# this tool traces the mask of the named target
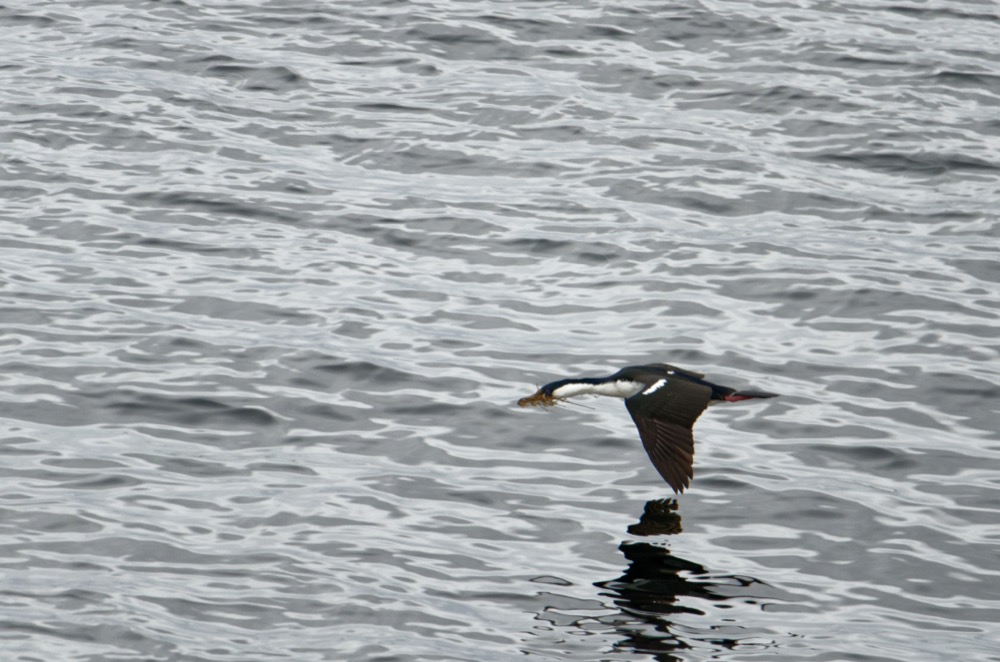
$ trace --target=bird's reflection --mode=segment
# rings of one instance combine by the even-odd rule
[[[735,648],[746,633],[739,628],[723,627],[719,619],[707,612],[714,604],[720,607],[733,607],[735,603],[759,604],[757,597],[765,585],[755,578],[713,573],[700,564],[675,556],[662,542],[623,541],[619,547],[629,564],[621,578],[595,583],[620,611],[622,615],[612,620],[623,639],[615,648],[656,655],[656,659],[665,661],[677,659],[672,653],[691,648],[689,641],[696,640],[723,648]],[[681,533],[681,520],[675,499],[648,501],[639,522],[629,527],[629,533],[639,536],[670,535]],[[678,615],[707,616],[704,628],[692,628],[690,619],[685,617],[685,626],[678,635],[673,620]],[[701,636],[692,636],[696,630],[702,630]]]
[[[678,507],[676,499],[658,499],[649,501],[645,505],[644,511],[638,522],[629,526],[628,533],[639,536],[668,535],[678,534],[682,531],[681,522],[681,517],[677,511]]]

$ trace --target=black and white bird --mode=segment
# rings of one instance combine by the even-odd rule
[[[772,398],[779,394],[755,390],[739,390],[705,381],[703,374],[685,370],[666,363],[626,367],[607,377],[564,379],[544,385],[534,394],[517,401],[520,406],[550,406],[572,397],[582,395],[599,395],[623,398],[626,406],[637,427],[644,447],[658,472],[676,493],[684,492],[693,477],[694,444],[692,427],[703,411],[712,404],[758,398]]]

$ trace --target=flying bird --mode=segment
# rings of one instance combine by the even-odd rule
[[[699,416],[709,405],[758,398],[772,398],[779,394],[755,390],[739,390],[705,381],[705,375],[666,364],[656,364],[626,367],[607,377],[564,379],[544,385],[535,393],[518,401],[518,406],[552,406],[571,397],[590,394],[622,398],[637,428],[644,447],[657,471],[676,493],[684,492],[693,477],[694,442],[692,428]]]

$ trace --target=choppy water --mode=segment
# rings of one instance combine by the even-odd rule
[[[3,211],[0,215],[0,514],[0,648],[3,660],[147,661],[348,660],[1000,660],[1000,220],[1000,7],[994,2],[430,2],[12,2],[0,10]],[[676,362],[729,384],[781,391],[780,400],[714,408],[698,422],[695,483],[676,504],[644,455],[624,406],[607,399],[545,413],[513,406],[538,383],[650,361]]]

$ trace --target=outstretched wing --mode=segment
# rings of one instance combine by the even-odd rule
[[[694,444],[692,426],[709,403],[712,391],[710,387],[690,382],[682,378],[664,378],[625,400],[625,404],[637,427],[644,447],[658,472],[675,491],[680,493],[688,486],[693,475]]]

